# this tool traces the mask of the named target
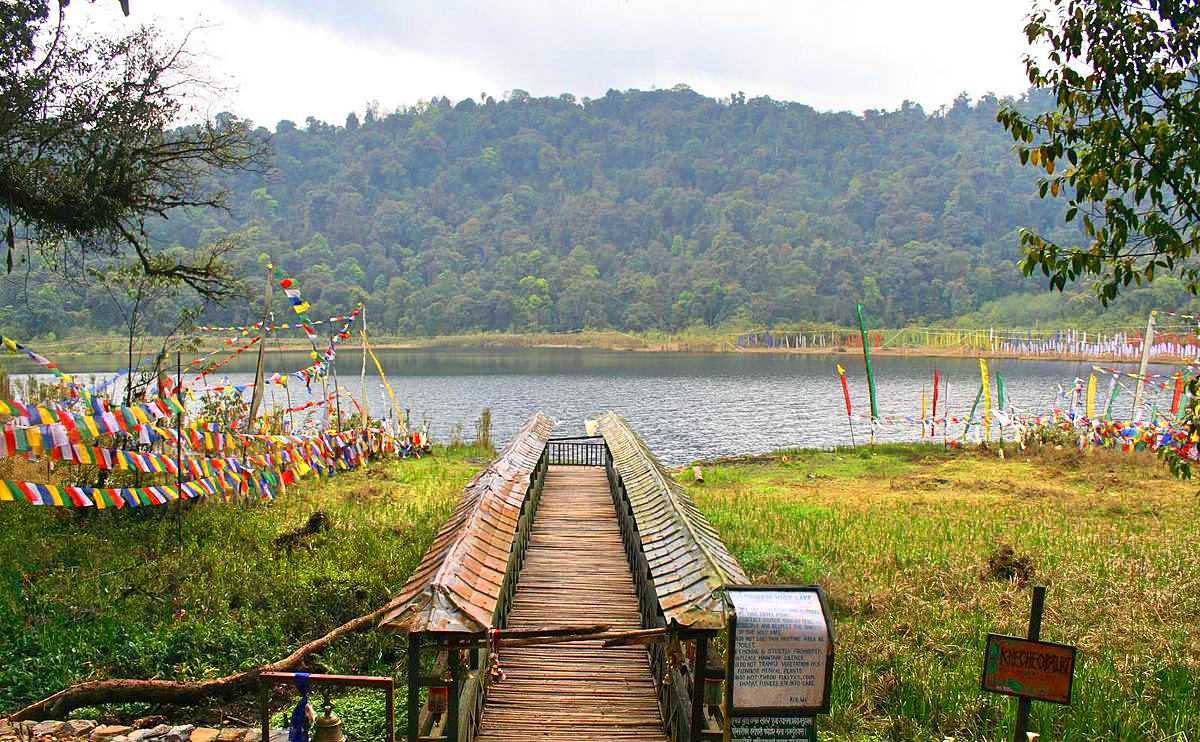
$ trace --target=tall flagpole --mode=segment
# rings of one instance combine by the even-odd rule
[[[1135,392],[1132,415],[1135,421],[1140,420],[1143,398],[1143,391],[1154,334],[1156,310],[1151,310],[1144,339],[1142,352]]]
[[[875,380],[869,347],[869,339],[863,314],[863,308],[862,304],[856,304],[856,313],[859,324],[862,341],[864,358],[868,382],[870,409],[870,443],[874,444],[875,425],[878,415]]]
[[[268,268],[266,278],[266,286],[264,300],[264,310],[262,322],[253,390],[249,411],[249,416],[247,424],[247,433],[254,433],[253,427],[263,396],[262,390],[264,375],[264,365],[266,345],[266,340],[271,312],[272,289],[273,283],[271,272]]]
[[[369,419],[365,377],[367,365],[367,351],[366,344],[367,322],[366,306],[365,303],[362,307],[362,365],[360,377],[360,387],[362,427],[365,432],[368,428],[368,423]]]

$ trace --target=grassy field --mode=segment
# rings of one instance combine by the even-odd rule
[[[1034,703],[1033,726],[1044,740],[1200,740],[1200,503],[1193,484],[1178,483],[1153,459],[1062,451],[1000,461],[994,454],[946,453],[939,448],[877,446],[874,450],[785,452],[759,459],[704,466],[705,484],[691,482],[690,470],[681,477],[755,582],[824,584],[836,615],[838,640],[832,716],[821,723],[824,740],[1004,740],[1010,734],[1013,700],[979,692],[983,645],[987,632],[1024,634],[1033,583],[1049,586],[1042,638],[1078,645],[1080,653],[1071,708]]]
[[[978,691],[982,646],[986,632],[1023,633],[1033,583],[1050,587],[1043,637],[1080,646],[1073,708],[1034,704],[1034,724],[1046,740],[1200,740],[1200,502],[1192,485],[1173,481],[1153,459],[1065,451],[1010,458],[913,446],[879,446],[851,451],[798,451],[705,465],[705,484],[691,482],[690,468],[680,476],[755,581],[825,584],[836,614],[838,643],[833,715],[820,723],[824,742],[1005,739],[1013,702]],[[209,678],[278,658],[300,643],[386,601],[407,577],[471,475],[491,456],[486,450],[460,448],[417,461],[392,462],[294,489],[269,507],[201,504],[183,517],[181,543],[166,511],[73,513],[9,503],[0,508],[0,679],[0,713],[84,679],[107,677]],[[317,656],[326,671],[403,675],[403,640],[366,633]],[[383,711],[377,694],[356,693],[340,698],[338,709],[356,739],[378,740]],[[253,709],[244,703],[176,712],[179,720],[253,724]],[[303,525],[315,510],[328,514],[332,527],[287,551],[274,541]],[[127,719],[151,711],[143,706],[79,711],[74,716]]]
[[[4,502],[0,514],[0,658],[0,714],[82,680],[109,677],[188,679],[214,677],[283,657],[298,644],[385,603],[406,580],[473,473],[493,455],[484,449],[456,448],[424,459],[386,462],[317,483],[310,480],[268,506],[244,507],[217,502],[203,503],[184,515],[179,542],[174,520],[163,507],[141,511],[65,511]],[[403,674],[403,639],[369,633],[351,638],[318,657],[326,671],[355,674]],[[378,739],[382,728],[382,696],[364,692],[341,699],[338,709],[359,739]],[[301,527],[315,510],[324,512],[331,527],[288,550],[275,545],[277,537]],[[253,725],[253,711],[246,705],[225,708],[180,710],[180,720],[219,722],[225,714]],[[81,718],[135,717],[148,709],[134,707],[73,714]]]

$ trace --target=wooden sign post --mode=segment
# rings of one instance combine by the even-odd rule
[[[823,589],[816,586],[740,586],[726,588],[728,641],[726,675],[726,742],[816,742],[814,715],[829,712],[834,652],[832,621]]]
[[[1026,638],[988,634],[981,685],[983,691],[1014,696],[1018,699],[1012,742],[1027,742],[1029,715],[1032,699],[1070,706],[1073,683],[1073,675],[1077,649],[1072,646],[1040,641],[1040,633],[1046,590],[1044,586],[1035,586],[1028,630]]]

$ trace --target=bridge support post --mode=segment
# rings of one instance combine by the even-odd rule
[[[411,631],[408,635],[407,682],[407,732],[406,739],[410,742],[417,742],[419,735],[420,711],[420,698],[422,667],[420,658],[421,644],[421,634]]]
[[[699,634],[695,639],[696,645],[694,665],[692,671],[691,698],[691,715],[690,732],[691,742],[701,742],[706,726],[704,712],[707,661],[708,639],[707,634]]]
[[[458,742],[459,738],[460,692],[461,659],[459,650],[451,648],[447,654],[447,671],[450,677],[448,684],[448,701],[444,731],[444,735],[449,742]]]

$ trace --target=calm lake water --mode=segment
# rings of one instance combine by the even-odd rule
[[[823,447],[849,443],[850,437],[835,363],[845,366],[856,413],[868,411],[867,386],[862,356],[746,353],[687,354],[561,349],[491,349],[487,350],[398,350],[378,352],[401,405],[408,408],[415,425],[427,420],[434,439],[447,440],[457,428],[468,438],[483,407],[492,409],[493,437],[504,443],[533,412],[541,411],[561,421],[557,435],[583,434],[583,420],[611,410],[625,416],[666,463],[678,464],[709,457],[762,452],[790,446]],[[929,390],[934,364],[949,378],[950,414],[967,416],[980,382],[977,360],[883,357],[875,359],[880,415],[918,416],[922,389]],[[1086,378],[1092,367],[1089,363],[1009,360],[989,363],[991,374],[1002,373],[1010,401],[1028,412],[1045,411],[1053,405],[1058,385],[1069,388],[1077,376]],[[123,364],[112,357],[77,356],[54,359],[67,371],[80,375],[110,372]],[[208,386],[251,382],[254,358],[248,353],[206,379]],[[356,347],[344,347],[338,363],[341,384],[357,397],[360,387],[361,355]],[[917,424],[882,424],[877,431],[878,441],[910,441],[920,438]],[[267,371],[293,371],[309,362],[305,353],[269,352]],[[366,389],[375,414],[389,408],[383,388],[370,363]],[[309,392],[294,378],[291,387],[293,405],[321,396],[319,387]],[[1130,413],[1133,381],[1126,379],[1115,409],[1120,416]],[[1149,403],[1169,407],[1171,391],[1147,390]],[[37,367],[6,356],[4,362],[13,373],[29,372]],[[269,387],[267,402],[286,403],[279,387]],[[1107,397],[1108,377],[1099,377],[1098,406]],[[866,439],[866,420],[854,420],[859,443]],[[321,412],[306,412],[310,425]],[[1156,372],[1171,373],[1168,367],[1154,367]]]

